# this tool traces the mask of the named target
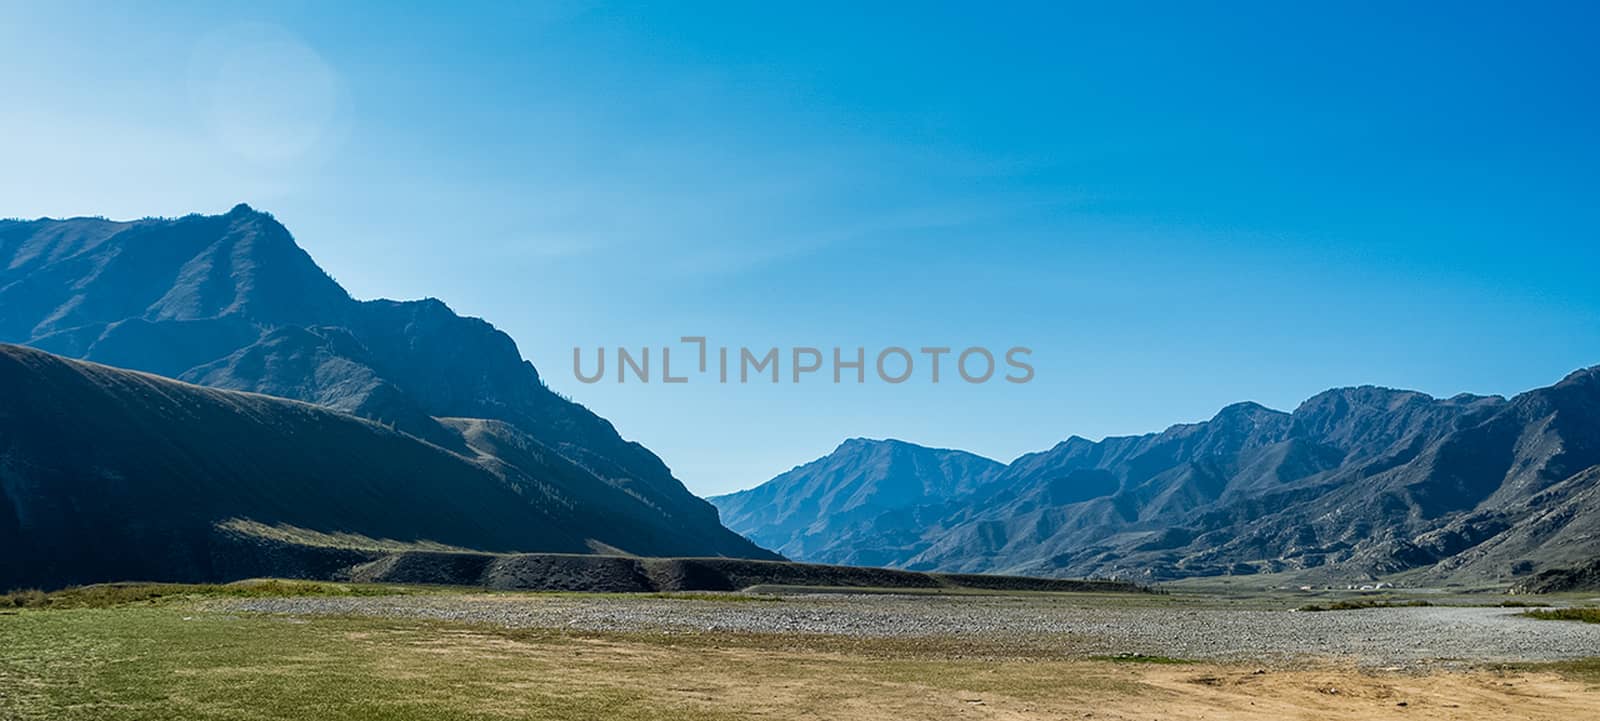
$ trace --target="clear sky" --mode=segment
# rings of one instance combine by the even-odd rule
[[[0,1],[0,217],[220,213],[241,200],[275,214],[327,270],[360,298],[436,296],[509,332],[554,388],[575,397],[660,454],[690,488],[705,495],[754,485],[855,436],[894,437],[1008,459],[1068,437],[1151,432],[1246,399],[1285,409],[1325,387],[1372,383],[1434,392],[1519,393],[1600,361],[1600,45],[1592,40],[1598,14],[1590,3],[1068,4],[655,3],[653,7],[584,3],[475,8],[442,3],[141,3],[141,8]],[[577,383],[570,367],[573,346],[661,346],[684,334],[734,346],[1032,346],[1037,377],[1031,384],[763,385]]]

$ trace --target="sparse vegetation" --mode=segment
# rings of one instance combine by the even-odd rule
[[[1588,623],[1600,623],[1600,608],[1592,607],[1577,607],[1573,608],[1539,609],[1528,611],[1522,615],[1542,620],[1578,621]]]
[[[391,595],[408,592],[406,588],[386,585],[349,584],[271,579],[242,581],[226,584],[114,583],[70,588],[48,593],[37,590],[17,591],[0,596],[0,608],[101,609],[136,604],[150,604],[177,598],[222,597],[345,596]]]
[[[1590,658],[1545,664],[1546,668],[1569,678],[1600,686],[1600,657],[1592,657]]]
[[[1563,661],[1507,664],[1495,668],[1503,672],[1544,672],[1555,673],[1565,678],[1591,685],[1600,686],[1600,656]]]
[[[48,595],[37,589],[25,589],[11,592],[0,596],[0,608],[40,607],[45,605],[48,601]]]
[[[424,540],[416,541],[398,541],[390,539],[377,539],[353,533],[328,533],[315,531],[281,523],[270,525],[244,519],[230,519],[214,525],[218,530],[247,537],[276,541],[291,545],[324,548],[394,552],[419,551],[454,552],[475,552],[471,549]]]

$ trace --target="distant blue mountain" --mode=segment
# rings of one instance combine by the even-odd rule
[[[827,456],[787,472],[754,489],[712,498],[728,526],[766,547],[793,558],[822,563],[885,565],[893,563],[905,550],[895,545],[898,535],[916,526],[897,514],[972,492],[986,483],[1004,469],[1001,463],[962,451],[930,449],[898,440],[848,439]]]
[[[742,493],[715,498],[731,527],[798,560],[852,561],[918,570],[1001,572],[1057,576],[1108,576],[1144,581],[1215,575],[1275,573],[1312,582],[1341,582],[1399,575],[1428,583],[1508,583],[1541,571],[1575,566],[1600,556],[1600,367],[1510,399],[1465,395],[1440,400],[1421,393],[1365,386],[1324,391],[1289,414],[1246,402],[1226,407],[1209,421],[1174,426],[1162,432],[1093,442],[1075,437],[1007,464],[946,462],[959,453],[851,440],[827,456]]]

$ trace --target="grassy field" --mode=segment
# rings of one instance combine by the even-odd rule
[[[306,620],[206,613],[182,602],[103,609],[24,611],[0,618],[6,644],[0,658],[0,708],[20,719],[229,719],[296,718],[425,720],[511,718],[594,720],[625,718],[732,719],[762,708],[862,708],[874,696],[890,704],[925,705],[924,687],[1042,701],[1063,691],[1063,679],[1049,665],[1012,667],[947,658],[919,658],[886,648],[882,653],[849,655],[835,651],[801,652],[780,649],[778,640],[746,638],[723,646],[701,638],[633,637],[502,631],[437,623],[344,618]],[[1136,684],[1110,671],[1073,674],[1069,686],[1084,694],[1133,692]],[[872,687],[901,692],[873,694]]]
[[[128,585],[80,590],[30,607],[0,610],[0,720],[44,719],[345,719],[449,721],[455,719],[808,719],[1072,718],[1121,719],[1576,719],[1600,706],[1600,663],[1584,662],[1424,674],[1383,674],[1336,667],[1264,670],[1157,656],[1126,655],[1097,658],[997,657],[961,644],[663,632],[619,634],[504,629],[440,621],[232,613],[215,600],[239,597],[451,593],[448,589],[255,582],[227,586],[145,587]],[[749,602],[749,596],[700,594],[658,596],[662,603]]]

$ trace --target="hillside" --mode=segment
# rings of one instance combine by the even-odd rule
[[[0,587],[55,586],[111,580],[215,580],[239,575],[229,569],[235,558],[215,526],[233,519],[360,534],[374,538],[433,542],[492,550],[588,551],[589,533],[606,529],[581,528],[554,512],[568,501],[547,489],[515,485],[483,465],[363,419],[306,404],[259,395],[207,389],[154,376],[64,359],[17,345],[0,345],[0,530]],[[604,539],[625,548],[625,537]]]
[[[225,215],[117,222],[94,218],[0,222],[0,341],[25,344],[68,357],[153,373],[216,388],[256,392],[310,403],[369,419],[488,467],[514,485],[539,488],[563,504],[549,509],[584,530],[609,524],[632,529],[627,551],[649,555],[776,557],[721,526],[715,508],[690,493],[649,449],[623,439],[608,421],[549,390],[509,337],[481,319],[459,317],[440,301],[355,300],[322,271],[273,217],[240,204]]]
[[[1600,557],[1600,369],[1590,369],[1511,399],[1463,395],[1447,399],[1371,386],[1327,390],[1288,414],[1251,403],[1231,405],[1206,422],[1173,426],[1164,432],[1092,442],[1075,436],[1044,452],[1024,455],[964,494],[885,513],[870,522],[852,524],[826,551],[832,557],[862,548],[886,566],[923,570],[1000,572],[1060,576],[1112,576],[1145,581],[1228,574],[1287,573],[1310,581],[1337,582],[1400,575],[1430,583],[1501,583]],[[793,484],[782,476],[746,494],[764,497]],[[831,523],[822,516],[785,519],[789,527]],[[799,561],[816,551],[794,546]],[[808,481],[822,488],[834,481],[824,477]],[[759,539],[771,527],[746,530]]]

